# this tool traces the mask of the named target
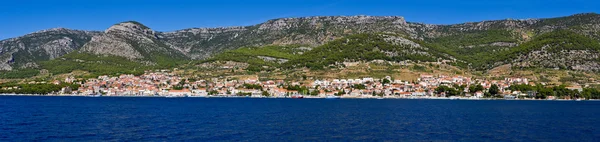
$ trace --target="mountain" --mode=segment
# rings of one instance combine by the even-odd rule
[[[58,74],[63,73],[68,73],[77,70],[90,71],[97,75],[119,73],[132,73],[136,74],[143,73],[144,70],[156,68],[168,68],[173,67],[180,62],[185,61],[190,59],[183,52],[178,50],[168,43],[159,38],[157,33],[151,29],[140,23],[131,21],[115,24],[103,32],[95,35],[77,51],[72,52],[54,60],[40,62],[43,68],[47,69],[52,73]]]
[[[188,59],[184,52],[178,50],[173,46],[159,38],[156,32],[140,23],[131,21],[116,24],[107,29],[104,33],[94,36],[93,36],[89,42],[85,44],[79,52],[82,53],[90,53],[96,55],[112,55],[126,58],[130,60],[139,61],[143,62],[148,65],[156,65],[162,62],[160,58],[184,59]]]
[[[1,50],[0,57],[0,70],[28,69],[47,69],[54,73],[63,73],[75,70],[95,71],[107,67],[129,67],[102,72],[107,73],[128,69],[143,69],[173,67],[191,60],[200,60],[204,63],[212,61],[235,61],[249,64],[252,69],[269,68],[294,68],[307,67],[313,69],[320,69],[345,62],[379,60],[398,62],[405,61],[432,62],[443,61],[459,67],[477,70],[487,70],[504,64],[519,68],[533,68],[537,67],[589,71],[600,71],[597,56],[597,45],[600,40],[600,15],[593,13],[586,13],[554,18],[517,20],[511,19],[475,22],[447,25],[437,25],[409,22],[402,17],[394,16],[323,16],[273,19],[257,25],[237,27],[209,28],[193,28],[167,32],[157,32],[140,23],[132,21],[115,24],[103,32],[56,29],[42,31],[15,38],[0,41]],[[83,64],[90,68],[80,68]],[[104,65],[91,67],[98,64]]]
[[[574,15],[565,17],[542,19],[513,20],[511,19],[449,25],[434,25],[410,22],[393,26],[385,22],[380,22],[379,25],[387,25],[386,30],[370,29],[366,32],[360,31],[355,33],[370,33],[366,38],[364,34],[358,36],[338,34],[342,37],[349,37],[341,40],[322,40],[327,42],[304,55],[300,55],[286,64],[295,67],[321,68],[347,61],[358,61],[382,60],[398,62],[403,60],[418,61],[454,61],[449,64],[477,70],[486,70],[503,65],[508,65],[518,68],[553,68],[586,71],[599,71],[597,56],[598,49],[597,45],[600,40],[600,15],[591,13]],[[396,38],[402,41],[412,43],[410,48],[393,47],[393,52],[380,50],[391,45],[399,46],[390,40],[383,40],[391,37]],[[237,61],[230,58],[217,58],[221,60]],[[391,53],[405,53],[400,55]],[[277,56],[260,55],[270,57]],[[421,55],[418,59],[415,55]]]
[[[192,59],[203,59],[208,57],[215,53],[247,46],[279,45],[302,44],[313,46],[321,45],[329,41],[349,35],[363,33],[375,33],[379,32],[402,33],[411,31],[403,17],[391,16],[380,17],[370,16],[319,16],[315,17],[285,18],[271,20],[257,25],[242,27],[216,28],[197,28],[187,29],[171,32],[160,33],[164,40],[178,47],[189,54]]]
[[[54,28],[33,33],[20,37],[0,41],[0,70],[10,70],[15,69],[36,67],[39,65],[35,62],[54,59],[61,56],[79,49],[86,43],[90,41],[91,37],[99,34],[99,32],[94,32],[75,30],[60,28]]]

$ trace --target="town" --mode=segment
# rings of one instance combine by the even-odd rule
[[[502,80],[496,80],[474,79],[470,77],[421,74],[416,81],[406,81],[394,79],[388,76],[383,78],[373,78],[369,77],[348,79],[328,79],[304,81],[264,80],[259,80],[257,76],[242,79],[220,78],[213,78],[209,80],[197,80],[178,76],[167,70],[159,71],[147,72],[139,76],[129,75],[123,75],[111,77],[105,76],[84,80],[68,77],[63,81],[54,80],[53,84],[66,83],[80,84],[78,88],[64,87],[59,91],[47,94],[57,96],[119,96],[142,97],[241,97],[264,98],[366,98],[381,99],[385,98],[414,99],[531,99],[579,99],[583,97],[558,98],[554,96],[550,96],[539,98],[536,91],[509,90],[515,85],[536,86],[528,78],[506,78]],[[584,90],[581,86],[569,86],[565,88],[578,93]]]

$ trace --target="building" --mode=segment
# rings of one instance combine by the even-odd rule
[[[180,90],[169,90],[168,93],[169,96],[187,96],[191,95],[192,92],[188,89],[184,89]]]

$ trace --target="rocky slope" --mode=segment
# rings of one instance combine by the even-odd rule
[[[178,31],[161,33],[164,40],[178,47],[187,52],[194,59],[200,59],[208,57],[212,54],[245,46],[258,46],[274,44],[279,45],[302,44],[313,46],[321,45],[329,41],[349,35],[361,33],[377,33],[381,32],[400,33],[412,32],[403,17],[391,16],[384,17],[364,16],[320,16],[316,17],[285,18],[270,20],[264,23],[256,25],[243,27],[215,28],[199,28],[187,29]]]
[[[136,61],[140,61],[149,65],[154,65],[158,63],[157,57],[161,57],[160,56],[177,59],[186,59],[185,52],[180,51],[176,48],[165,42],[159,38],[156,32],[145,26],[136,22],[130,21],[116,24],[109,28],[103,33],[92,37],[90,41],[85,44],[79,52],[82,53],[91,53],[97,55],[111,55],[123,57]]]
[[[0,41],[0,70],[8,70],[26,68],[43,68],[38,66],[38,62],[58,58],[68,53],[102,56],[115,56],[146,65],[160,65],[167,62],[194,59],[206,59],[222,52],[243,47],[273,45],[300,45],[310,48],[320,46],[332,41],[356,34],[372,33],[391,35],[393,39],[387,38],[391,42],[410,43],[412,47],[419,50],[384,52],[390,56],[400,56],[418,51],[418,55],[429,55],[436,58],[451,59],[462,63],[465,68],[486,69],[505,64],[513,64],[520,67],[528,67],[540,65],[544,67],[560,67],[559,63],[555,64],[548,59],[569,59],[581,66],[564,67],[565,69],[595,71],[600,69],[595,60],[582,59],[568,56],[582,54],[578,57],[594,57],[595,49],[564,50],[547,53],[542,50],[533,50],[525,52],[507,52],[516,49],[529,48],[522,46],[542,35],[559,30],[570,31],[584,38],[592,39],[585,41],[596,42],[600,41],[600,15],[591,13],[554,18],[517,20],[512,19],[476,22],[448,25],[437,25],[408,22],[402,17],[394,16],[324,16],[274,19],[257,25],[238,27],[210,28],[192,28],[169,32],[157,32],[137,22],[126,22],[115,24],[103,32],[70,30],[66,29],[54,29],[38,32],[15,38]],[[507,58],[491,58],[505,53]],[[261,56],[260,59],[271,59],[267,56]],[[522,58],[526,58],[528,62],[524,63]]]
[[[81,31],[62,28],[55,28],[32,33],[24,36],[0,41],[0,70],[9,70],[23,68],[37,67],[37,61],[51,60],[76,50],[80,48],[91,39],[92,36],[100,34],[97,32]]]

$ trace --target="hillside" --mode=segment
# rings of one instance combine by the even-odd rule
[[[318,16],[314,17],[284,18],[270,20],[264,23],[250,26],[240,27],[212,28],[195,28],[187,29],[171,32],[166,32],[161,34],[164,40],[176,46],[189,53],[193,59],[203,59],[211,56],[212,54],[241,47],[272,45],[290,45],[297,44],[315,46],[321,45],[329,41],[349,35],[361,33],[374,33],[381,32],[404,33],[410,30],[406,22],[403,17],[393,16],[385,16],[381,17],[373,16]]]
[[[335,67],[344,62],[370,61],[377,60],[391,61],[395,62],[410,61],[425,61],[434,62],[443,59],[436,51],[432,51],[410,40],[396,36],[381,34],[357,34],[329,42],[312,50],[307,52],[299,57],[286,63],[288,68],[304,67],[312,69],[322,69],[326,67]]]
[[[232,61],[249,64],[244,67],[254,71],[265,70],[270,71],[282,69],[307,68],[315,70],[340,66],[345,62],[353,62],[388,61],[396,63],[409,62],[440,62],[473,71],[483,71],[504,65],[522,69],[539,67],[581,71],[598,71],[597,45],[600,40],[600,14],[587,13],[555,18],[519,20],[508,19],[448,25],[436,25],[408,22],[403,17],[393,16],[324,16],[274,19],[257,25],[238,27],[208,28],[192,28],[169,32],[157,32],[138,22],[131,21],[114,24],[103,32],[56,29],[42,31],[15,38],[0,41],[2,47],[0,69],[10,71],[2,73],[2,76],[20,76],[15,74],[19,72],[26,72],[28,76],[35,75],[34,70],[47,69],[52,73],[58,74],[76,70],[88,71],[97,74],[127,73],[132,69],[171,68],[195,60],[201,63],[220,61]],[[98,68],[106,68],[102,72]],[[96,65],[92,67],[83,64]]]
[[[381,60],[396,62],[409,61],[417,61],[434,62],[441,61],[467,69],[480,70],[486,70],[503,65],[510,65],[516,68],[537,68],[562,69],[584,71],[598,71],[597,52],[599,39],[594,38],[598,35],[586,31],[598,30],[592,27],[599,25],[595,21],[600,18],[597,14],[579,14],[573,16],[549,19],[533,20],[508,20],[452,25],[430,25],[428,34],[415,35],[389,34],[360,34],[352,35],[317,46],[303,55],[296,56],[293,60],[279,66],[290,68],[303,67],[314,69],[320,69],[330,66],[336,66],[346,62]],[[389,39],[394,38],[406,43],[403,45],[393,44]],[[231,61],[246,62],[243,60],[231,60]],[[221,60],[229,60],[228,58],[217,58]],[[218,57],[224,55],[219,53]]]
[[[91,37],[99,34],[99,32],[92,32],[59,28],[40,31],[19,37],[0,41],[0,70],[8,70],[30,68],[35,68],[39,65],[35,62],[54,59],[61,56],[79,49],[85,44],[90,41]]]

